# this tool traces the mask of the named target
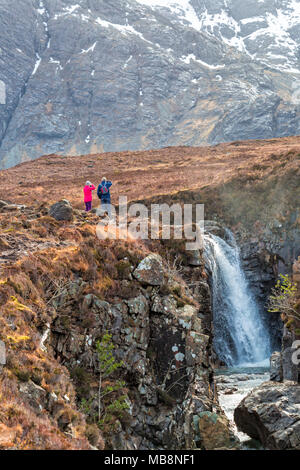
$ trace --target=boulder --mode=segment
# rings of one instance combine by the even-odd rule
[[[282,367],[282,360],[281,353],[279,352],[274,352],[271,357],[270,360],[270,379],[271,381],[280,382],[283,380]]]
[[[225,415],[223,415],[208,411],[204,411],[199,414],[198,424],[201,442],[202,447],[206,450],[228,449],[232,449],[237,445],[237,441],[233,433],[230,428],[229,422]]]
[[[73,219],[73,210],[71,205],[70,202],[64,199],[52,205],[49,210],[49,215],[55,219],[59,221],[72,221]]]
[[[234,412],[234,420],[239,430],[247,434],[252,438],[260,441],[265,449],[276,450],[290,450],[295,449],[300,450],[300,385],[287,381],[283,383],[266,382],[252,391],[248,396],[244,398]]]
[[[164,272],[162,259],[159,255],[155,254],[150,254],[140,263],[136,269],[133,274],[136,279],[142,284],[144,285],[157,286],[161,286],[164,280]]]

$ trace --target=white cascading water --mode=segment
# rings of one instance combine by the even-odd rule
[[[268,330],[259,311],[257,303],[250,290],[241,265],[239,250],[232,234],[228,232],[229,243],[211,233],[204,236],[206,261],[212,274],[212,289],[214,324],[214,347],[219,359],[229,366],[235,366],[245,364],[252,364],[262,362],[270,356],[270,339]]]

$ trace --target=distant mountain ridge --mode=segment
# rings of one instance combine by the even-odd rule
[[[78,154],[156,148],[173,145],[198,145],[243,139],[278,137],[300,134],[300,77],[299,73],[300,43],[300,4],[295,0],[251,0],[244,2],[237,0],[104,0],[77,0],[76,4],[71,1],[57,0],[2,0],[0,7],[0,81],[6,85],[6,102],[0,105],[0,168],[6,168],[44,154]]]

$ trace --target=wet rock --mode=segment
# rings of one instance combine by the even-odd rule
[[[300,386],[294,383],[288,381],[280,384],[272,382],[267,382],[255,389],[239,404],[234,413],[234,419],[239,430],[247,434],[252,438],[258,440],[262,443],[264,448],[274,450],[288,450],[295,449],[300,450],[300,405],[299,401],[300,393]]]
[[[270,380],[273,381],[277,382],[281,382],[283,378],[282,364],[282,360],[281,353],[279,352],[274,352],[271,357],[270,360]]]
[[[71,205],[70,202],[64,199],[52,205],[49,210],[49,215],[59,221],[72,221],[73,219],[73,210]]]
[[[231,395],[238,391],[238,388],[237,387],[234,387],[230,388],[225,388],[224,393],[224,395]]]
[[[162,285],[164,278],[164,271],[163,266],[162,259],[159,255],[155,254],[150,254],[140,263],[136,269],[133,274],[136,279],[143,285],[158,286]]]
[[[232,378],[224,376],[217,376],[216,378],[216,382],[220,384],[227,384],[232,382],[233,380]]]
[[[248,381],[250,379],[249,375],[241,374],[236,374],[235,376],[235,380],[242,381]]]

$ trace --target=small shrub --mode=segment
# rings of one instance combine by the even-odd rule
[[[111,340],[113,335],[106,333],[96,345],[99,363],[99,380],[98,403],[98,425],[103,429],[112,426],[116,417],[122,417],[124,412],[129,408],[127,401],[127,396],[122,393],[124,390],[125,382],[120,380],[113,381],[112,377],[117,370],[123,365],[123,362],[118,362],[113,355],[114,346]]]
[[[288,275],[283,275],[281,274],[279,279],[276,284],[275,288],[272,289],[272,292],[267,305],[269,312],[274,313],[281,313],[285,322],[287,327],[291,327],[295,321],[300,321],[300,313],[297,307],[297,286],[290,280]]]

